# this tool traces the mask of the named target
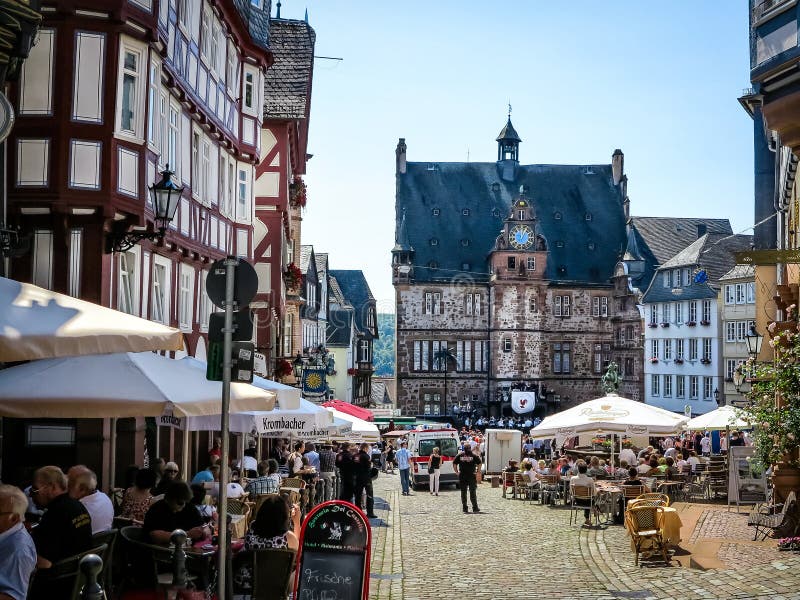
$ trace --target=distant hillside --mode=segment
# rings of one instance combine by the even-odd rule
[[[375,370],[374,375],[378,377],[393,377],[395,374],[395,314],[378,314],[378,319],[379,339],[375,343],[373,349],[373,361]]]

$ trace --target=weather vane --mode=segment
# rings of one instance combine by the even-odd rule
[[[508,107],[508,118],[510,121],[510,117],[512,112],[512,106],[509,100]]]

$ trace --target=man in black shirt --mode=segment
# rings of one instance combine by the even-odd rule
[[[192,495],[191,490],[184,481],[173,481],[168,484],[164,494],[164,498],[151,506],[146,513],[143,525],[144,533],[156,544],[169,545],[170,537],[175,529],[183,529],[191,540],[198,540],[210,537],[210,527],[204,524],[199,512],[190,502]]]
[[[32,534],[39,558],[39,567],[49,568],[54,562],[80,553],[91,548],[92,542],[91,518],[87,510],[81,502],[70,497],[67,491],[67,477],[57,466],[45,466],[35,471],[31,492],[31,496],[38,507],[47,509],[37,527],[33,529]]]
[[[352,502],[355,491],[355,484],[356,466],[352,455],[351,455],[348,442],[342,442],[341,449],[336,458],[336,466],[339,470],[340,486],[339,500]]]
[[[480,512],[478,506],[476,490],[477,486],[476,472],[482,463],[480,456],[474,453],[469,444],[465,444],[464,450],[457,455],[453,462],[453,467],[454,471],[459,477],[459,483],[463,512],[468,514],[467,495],[467,488],[469,488],[470,499],[474,513]]]
[[[358,454],[355,459],[356,469],[355,498],[357,506],[361,507],[361,500],[363,492],[366,491],[366,504],[368,518],[379,518],[374,513],[374,496],[371,473],[373,468],[370,450],[370,445],[366,443],[362,443]]]

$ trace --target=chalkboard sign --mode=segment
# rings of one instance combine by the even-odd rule
[[[342,501],[333,501],[318,505],[306,517],[301,531],[299,565],[295,587],[298,600],[359,600],[368,598],[369,579],[368,575],[371,538],[369,522],[361,510],[351,503]]]

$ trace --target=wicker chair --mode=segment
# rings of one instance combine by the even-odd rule
[[[663,493],[643,493],[636,497],[636,501],[637,506],[645,505],[654,506],[659,506],[668,507],[670,504],[670,499],[668,495]]]
[[[635,565],[638,566],[639,556],[647,542],[649,551],[660,552],[666,565],[670,562],[667,553],[667,546],[662,536],[659,524],[664,507],[656,506],[642,506],[636,505],[626,511],[626,523],[634,544],[635,552]]]

